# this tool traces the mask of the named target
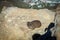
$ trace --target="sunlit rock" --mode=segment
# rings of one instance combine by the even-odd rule
[[[38,10],[34,9],[23,9],[15,7],[9,7],[3,10],[2,11],[0,15],[0,40],[32,40],[32,35],[36,33],[38,33],[42,35],[46,33],[44,30],[46,29],[44,28],[47,28],[50,23],[54,21],[54,18],[55,12],[51,11],[47,9],[42,9]],[[41,22],[41,26],[39,27],[37,26],[33,29],[29,28],[30,26],[28,28],[27,23],[27,22],[31,22],[35,20],[39,20]],[[34,25],[35,25],[35,24],[34,23]],[[40,25],[40,24],[39,23],[39,25]],[[33,27],[33,26],[32,25],[32,27]]]

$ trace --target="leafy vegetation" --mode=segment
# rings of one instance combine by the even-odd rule
[[[31,0],[31,1],[30,0],[26,0],[26,1],[25,0],[6,0],[11,3],[15,6],[20,8],[32,8],[32,9],[50,8],[50,7],[53,7],[57,5],[55,3],[52,3],[54,0],[50,0],[51,1],[51,3],[44,2],[40,0]],[[0,0],[0,2],[5,0]],[[56,0],[55,1],[56,1]],[[25,2],[24,1],[25,1]],[[58,2],[58,1],[57,1]]]

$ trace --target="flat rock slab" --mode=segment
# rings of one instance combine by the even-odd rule
[[[17,8],[17,7],[8,7],[7,9],[2,10],[1,14],[0,14],[0,40],[32,40],[32,36],[33,34],[38,33],[42,35],[47,32],[44,31],[46,27],[47,28],[50,23],[54,21],[54,15],[55,15],[55,12],[48,10],[48,9],[40,9],[40,10],[36,10],[36,9],[21,9],[21,8]],[[31,27],[31,26],[28,27],[27,25],[27,22],[31,22],[35,20],[39,20],[41,24],[41,26],[39,27],[37,26],[34,29],[28,28]],[[36,25],[38,25],[37,22]],[[32,26],[33,28],[34,26]],[[33,25],[33,24],[30,24]],[[34,25],[35,25],[35,24]]]

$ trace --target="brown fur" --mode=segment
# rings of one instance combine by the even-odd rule
[[[39,20],[35,20],[31,22],[29,22],[28,21],[27,26],[32,29],[39,28],[41,26],[41,22]]]

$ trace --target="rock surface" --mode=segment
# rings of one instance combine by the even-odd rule
[[[46,32],[44,31],[46,27],[47,28],[49,24],[50,23],[54,21],[54,18],[55,12],[53,12],[47,9],[42,9],[38,10],[32,9],[23,9],[15,7],[9,7],[6,9],[2,10],[1,14],[0,15],[0,40],[32,40],[32,35],[36,33],[38,33],[42,35]],[[33,30],[28,28],[27,23],[28,22],[30,22],[34,20],[39,20],[41,23],[42,24],[41,27],[33,29]]]
[[[58,40],[60,40],[60,4],[59,4],[56,10],[57,15],[56,15],[57,27],[56,33],[57,39]]]

